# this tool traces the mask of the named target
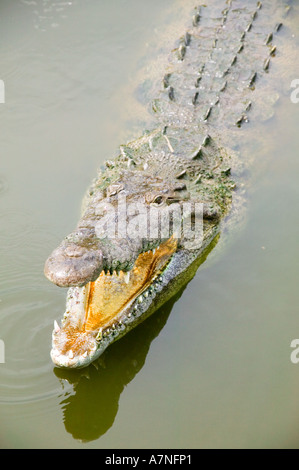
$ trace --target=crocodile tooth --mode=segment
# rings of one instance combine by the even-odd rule
[[[60,328],[57,321],[55,319],[54,321],[54,329],[55,333],[58,333],[60,330]]]
[[[155,247],[152,251],[154,255],[156,251],[156,248]]]
[[[138,298],[138,302],[141,303],[143,302],[143,298],[141,294]]]
[[[84,358],[88,357],[87,356],[87,351],[85,351],[83,355]]]
[[[96,337],[96,341],[100,341],[101,340],[103,335],[102,334],[102,329],[101,327]]]
[[[147,290],[144,294],[144,296],[146,299],[149,295],[149,293]]]
[[[124,275],[124,279],[126,284],[128,284],[130,280],[130,271],[127,271]]]
[[[72,348],[69,352],[69,357],[71,360],[74,356],[74,352],[73,354]]]

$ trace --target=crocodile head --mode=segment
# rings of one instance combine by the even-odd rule
[[[103,183],[103,179],[94,187],[82,217],[76,228],[49,257],[45,265],[45,275],[54,283],[63,287],[69,287],[64,317],[60,326],[54,321],[51,356],[55,365],[62,367],[84,367],[95,359],[113,342],[142,320],[159,297],[164,285],[180,270],[182,263],[179,253],[183,250],[182,242],[183,238],[177,230],[177,217],[180,228],[183,219],[194,217],[195,212],[194,204],[186,207],[186,203],[190,203],[190,195],[184,182],[168,177],[152,176],[144,171],[125,170],[113,182]]]

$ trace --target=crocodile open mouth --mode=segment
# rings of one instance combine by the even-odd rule
[[[102,272],[96,281],[89,283],[89,289],[88,298],[86,304],[86,313],[83,327],[85,331],[93,330],[97,330],[111,324],[115,318],[119,315],[130,302],[147,289],[147,288],[163,269],[176,249],[176,243],[172,238],[155,250],[140,254],[136,261],[132,270],[125,273],[122,271],[117,275],[115,271],[112,275]]]
[[[155,249],[140,254],[136,260],[132,270],[128,272],[111,273],[102,271],[98,278],[82,287],[73,287],[69,289],[65,314],[60,327],[56,321],[52,338],[52,347],[51,356],[54,363],[59,366],[74,367],[82,366],[86,361],[90,362],[96,351],[101,340],[108,336],[119,326],[124,324],[126,320],[132,316],[131,312],[135,301],[142,299],[142,295],[147,296],[150,288],[166,267],[177,248],[177,241],[172,237]]]

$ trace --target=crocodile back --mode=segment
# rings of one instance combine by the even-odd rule
[[[260,79],[268,73],[276,54],[275,38],[282,27],[282,23],[290,8],[285,0],[266,0],[262,2],[253,0],[229,0],[206,6],[197,7],[194,11],[190,28],[180,40],[171,55],[168,68],[165,73],[159,95],[152,103],[153,112],[164,126],[188,127],[192,121],[217,130],[229,126],[240,126],[248,120],[249,111],[255,104],[255,90]]]

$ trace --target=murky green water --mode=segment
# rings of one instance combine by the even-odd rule
[[[70,372],[54,369],[49,357],[53,320],[62,317],[66,291],[50,284],[43,276],[44,261],[55,246],[76,224],[83,193],[103,161],[116,155],[117,146],[140,131],[143,108],[135,99],[136,76],[159,51],[159,37],[164,48],[177,38],[176,25],[187,25],[193,1],[171,0],[143,2],[135,0],[54,2],[45,0],[4,1],[0,2],[1,60],[0,78],[5,82],[5,104],[0,104],[0,339],[5,343],[5,363],[0,363],[0,444],[1,448],[65,447],[139,448],[299,447],[299,366],[290,362],[290,341],[299,337],[298,243],[299,231],[298,196],[298,134],[299,106],[290,102],[290,76],[285,74],[280,85],[281,93],[275,118],[261,128],[250,125],[257,136],[272,144],[259,158],[265,161],[247,192],[247,223],[202,266],[184,292],[106,352],[95,367]],[[298,9],[294,8],[291,19],[295,35],[299,24]]]

